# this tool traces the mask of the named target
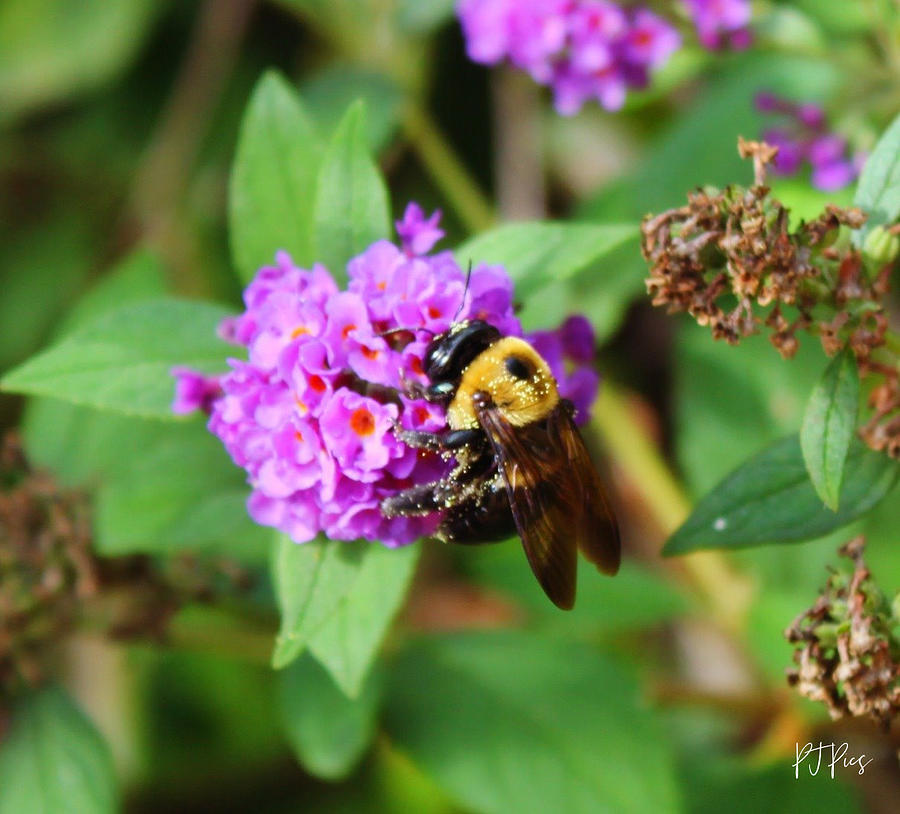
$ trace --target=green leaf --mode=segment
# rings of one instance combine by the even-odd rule
[[[898,115],[881,137],[864,165],[858,182],[854,203],[868,215],[868,219],[862,228],[854,232],[853,236],[856,246],[862,246],[869,231],[876,226],[893,224],[900,215],[900,115]]]
[[[0,334],[3,338],[0,348],[0,371],[4,371],[19,363],[38,350],[52,334],[58,321],[85,283],[90,269],[92,248],[88,231],[74,214],[44,216],[41,223],[30,228],[0,229]]]
[[[307,656],[297,660],[280,674],[279,694],[282,723],[289,742],[302,766],[313,775],[328,780],[338,780],[347,776],[359,762],[375,735],[377,716],[382,697],[383,677],[379,672],[372,672],[357,698],[351,699],[338,689],[323,668],[312,658]]]
[[[21,699],[14,711],[10,730],[0,746],[0,814],[15,814],[47,812],[77,812],[85,814],[98,814],[117,811],[117,793],[113,762],[108,746],[86,717],[61,689],[49,688]]]
[[[450,20],[453,16],[455,0],[399,0],[396,4],[396,21],[401,30],[408,33],[421,35],[429,33]]]
[[[828,32],[840,35],[857,35],[869,31],[871,26],[871,19],[865,5],[853,3],[824,3],[819,0],[792,0],[793,4],[818,21]]]
[[[112,78],[126,67],[140,47],[164,4],[151,0],[5,0],[0,6],[0,123],[4,124],[23,114],[100,85]]]
[[[828,507],[837,512],[845,462],[855,427],[858,412],[859,390],[859,378],[855,358],[848,348],[830,362],[821,380],[814,389],[807,406],[800,433],[800,441],[806,467],[816,491]]]
[[[874,452],[855,439],[851,444],[845,467],[843,498],[839,512],[833,512],[822,505],[807,474],[798,437],[793,436],[775,443],[746,462],[722,481],[698,504],[689,518],[669,539],[663,553],[667,555],[682,554],[696,549],[749,547],[766,543],[799,541],[814,538],[841,527],[872,509],[895,486],[900,466],[882,453]]]
[[[676,330],[674,375],[675,445],[678,463],[693,496],[699,497],[707,493],[726,475],[762,448],[795,431],[800,426],[809,394],[821,376],[822,354],[818,341],[801,341],[797,354],[789,363],[782,363],[765,335],[746,336],[737,347],[711,340],[709,328],[699,326],[691,320],[680,320]]]
[[[363,101],[357,101],[347,110],[326,151],[318,179],[314,211],[314,243],[316,260],[323,263],[339,282],[346,278],[345,266],[348,260],[379,239],[388,237],[390,233],[390,214],[386,186],[368,151],[365,118],[365,107]]]
[[[812,754],[799,766],[800,776],[794,777],[794,751],[787,757],[783,757],[774,765],[760,766],[719,754],[704,754],[693,759],[696,765],[682,768],[683,786],[689,801],[686,811],[692,814],[727,811],[731,814],[757,814],[762,811],[772,814],[791,814],[795,812],[815,812],[819,814],[861,814],[868,809],[863,806],[853,780],[859,771],[858,766],[845,767],[839,759],[833,779],[829,767],[831,755],[826,742],[821,768],[815,777],[809,771],[816,768],[816,754]],[[846,758],[860,754],[851,746]],[[799,742],[796,747],[801,750],[804,744]]]
[[[349,105],[357,99],[362,99],[366,106],[366,130],[368,147],[374,153],[386,144],[398,126],[404,100],[403,92],[396,82],[386,75],[350,65],[330,65],[306,81],[301,88],[302,94],[311,115],[315,118],[320,133],[331,134],[337,129]]]
[[[265,561],[271,534],[252,522],[246,510],[247,488],[244,484],[244,473],[234,466],[219,440],[206,430],[204,418],[196,417],[190,421],[173,425],[144,421],[157,429],[152,441],[106,477],[97,493],[95,508],[95,544],[99,552],[109,555],[132,553],[164,553],[181,549],[202,550],[241,555],[242,559]]]
[[[386,728],[391,739],[442,786],[463,809],[494,814],[563,811],[572,814],[603,811],[668,812],[679,810],[673,762],[653,717],[640,698],[636,679],[595,647],[518,632],[497,632],[434,637],[413,646],[398,659],[390,679],[386,707]]]
[[[166,270],[161,258],[151,249],[137,249],[117,263],[113,269],[107,273],[83,294],[57,327],[56,339],[68,334],[105,314],[127,305],[162,297],[167,293]]]
[[[591,636],[619,634],[626,631],[648,628],[669,620],[687,609],[688,604],[685,597],[671,581],[638,564],[626,561],[614,580],[602,574],[584,560],[579,563],[576,605],[570,613],[562,614],[550,603],[531,572],[519,540],[516,538],[496,545],[472,547],[464,550],[461,565],[478,581],[512,596],[540,619],[542,626],[571,633],[576,632]]]
[[[418,557],[419,546],[415,545],[392,549],[370,542],[315,541],[297,545],[284,535],[280,535],[273,565],[276,594],[281,612],[281,624],[272,659],[275,669],[286,667],[308,647],[345,693],[352,697],[357,695],[391,621],[403,600]]]
[[[131,415],[175,420],[171,408],[175,383],[170,373],[172,366],[183,365],[205,372],[221,371],[231,348],[216,336],[216,325],[231,312],[221,306],[195,301],[162,299],[128,306],[103,316],[89,325],[81,327],[57,344],[20,365],[0,380],[0,386],[6,391],[49,396],[73,403]]]
[[[273,667],[277,669],[285,667],[302,653],[312,636],[335,611],[341,599],[352,587],[358,576],[364,559],[372,545],[368,543],[318,540],[302,544],[295,543],[285,535],[279,535],[273,562],[273,580],[281,616],[281,624],[272,658]]]
[[[516,297],[524,306],[520,316],[524,324],[545,326],[560,322],[574,310],[589,316],[601,341],[610,335],[618,325],[629,302],[643,290],[646,267],[640,256],[638,226],[631,224],[604,224],[530,222],[508,224],[492,229],[465,242],[455,252],[458,263],[464,268],[470,263],[498,263],[504,265],[514,280]]]
[[[579,214],[599,221],[632,217],[638,220],[648,213],[682,205],[688,191],[707,184],[721,187],[731,183],[748,183],[752,177],[752,165],[737,154],[737,136],[754,137],[771,124],[770,117],[754,109],[754,96],[760,89],[789,87],[794,98],[812,101],[828,99],[844,80],[828,58],[774,54],[768,51],[749,51],[722,56],[716,59],[714,73],[699,94],[680,109],[680,115],[669,119],[656,131],[641,154],[643,158],[629,175],[603,188],[595,198],[582,204]]]
[[[246,485],[230,487],[226,485],[211,490],[207,489],[189,501],[181,499],[184,510],[155,538],[145,540],[141,545],[141,551],[165,550],[170,551],[186,550],[235,557],[242,562],[262,566],[268,561],[271,537],[270,530],[253,522],[248,513],[247,506],[248,490]],[[238,469],[230,467],[236,477],[227,480],[243,480]],[[150,547],[153,542],[158,543],[155,549]]]
[[[155,422],[108,414],[49,398],[38,397],[27,401],[22,423],[23,438],[29,459],[33,464],[51,469],[68,486],[88,486],[112,471],[130,468],[132,460],[154,445],[166,430]],[[158,297],[165,293],[165,272],[157,257],[150,252],[139,250],[128,256],[84,294],[57,327],[55,338],[60,340],[83,326],[118,307]]]
[[[229,221],[233,261],[242,282],[250,282],[259,267],[271,263],[278,250],[287,250],[296,264],[309,266],[317,259],[313,252],[313,208],[322,148],[310,117],[291,86],[280,74],[270,71],[261,78],[254,89],[242,122],[229,190]]]
[[[391,622],[404,600],[420,553],[420,545],[409,545],[394,549],[370,542],[357,579],[350,591],[343,597],[332,615],[312,636],[309,646],[318,661],[324,665],[340,688],[350,697],[357,697]]]

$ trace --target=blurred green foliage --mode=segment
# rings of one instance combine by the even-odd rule
[[[470,201],[493,189],[499,122],[488,115],[498,84],[466,61],[450,0],[218,2],[6,0],[0,9],[0,362],[3,427],[19,427],[31,462],[88,497],[96,552],[166,566],[179,559],[222,565],[254,582],[252,591],[227,591],[220,605],[181,610],[157,644],[107,645],[126,659],[93,661],[77,635],[58,659],[61,683],[0,707],[0,811],[125,810],[390,811],[860,811],[852,770],[793,780],[791,736],[863,742],[783,694],[783,669],[791,657],[780,631],[816,597],[837,543],[864,530],[871,569],[887,591],[900,586],[896,465],[854,446],[844,470],[839,516],[823,506],[808,479],[795,435],[827,361],[813,340],[785,363],[761,336],[731,347],[711,341],[709,331],[646,309],[638,231],[640,217],[680,203],[697,185],[748,181],[750,170],[735,151],[736,136],[756,137],[767,123],[751,102],[760,89],[825,104],[842,131],[869,147],[900,107],[896,92],[859,93],[884,78],[878,23],[859,4],[805,0],[760,4],[757,44],[745,53],[709,55],[691,46],[616,117],[588,109],[577,119],[548,122],[545,99],[536,97],[536,116],[511,125],[541,127],[549,148],[535,158],[549,190],[547,220],[489,224],[472,235]],[[567,616],[546,603],[516,542],[450,551],[428,542],[393,551],[366,543],[315,542],[299,547],[248,520],[244,478],[199,419],[173,420],[171,366],[221,370],[231,350],[215,337],[216,322],[240,307],[239,290],[281,248],[302,264],[325,261],[333,270],[389,229],[409,198],[441,208],[456,259],[504,263],[514,278],[527,328],[549,327],[575,309],[592,319],[609,369],[642,394],[634,415],[649,436],[660,436],[686,493],[699,500],[742,464],[753,494],[767,493],[754,515],[737,489],[707,497],[694,526],[739,514],[752,534],[736,544],[824,539],[728,553],[726,561],[752,589],[746,613],[736,622],[715,617],[678,565],[657,557],[662,542],[638,482],[619,490],[629,557],[615,581],[581,568],[578,604]],[[855,199],[885,224],[897,218],[896,122],[862,177]],[[850,203],[852,189],[826,196],[801,178],[775,181],[775,194],[799,217],[814,217],[826,202]],[[578,144],[586,180],[572,177],[552,143]],[[707,544],[687,526],[673,544],[686,550]],[[878,791],[897,795],[896,781],[881,776]],[[596,171],[596,155],[621,157]],[[729,663],[715,637],[730,641]]]

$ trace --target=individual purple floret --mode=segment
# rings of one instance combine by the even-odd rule
[[[684,0],[693,21],[700,42],[706,49],[717,50],[725,48],[740,50],[748,47],[752,41],[748,26],[751,18],[751,0]]]
[[[494,64],[507,60],[517,67],[528,72],[536,82],[553,87],[556,109],[564,115],[575,114],[588,99],[596,99],[606,110],[618,110],[624,103],[628,89],[646,87],[650,70],[663,66],[680,46],[680,36],[671,24],[644,8],[625,8],[605,0],[459,0],[457,11],[465,36],[468,56],[477,63]]]
[[[179,413],[201,408],[210,414],[208,427],[222,442],[236,464],[245,469],[251,489],[247,510],[256,522],[279,529],[301,543],[323,534],[332,540],[370,539],[395,547],[433,532],[440,518],[383,517],[380,508],[383,499],[415,484],[432,481],[445,475],[451,463],[436,455],[408,447],[395,436],[394,427],[435,432],[446,426],[442,407],[402,395],[403,380],[425,383],[423,358],[431,336],[446,330],[454,320],[483,318],[505,334],[523,335],[513,310],[513,284],[502,266],[475,265],[466,291],[466,274],[449,252],[426,254],[441,236],[438,212],[428,218],[412,203],[397,225],[402,247],[381,239],[348,262],[348,286],[342,292],[326,268],[298,269],[286,252],[278,252],[275,264],[260,269],[244,293],[245,312],[220,324],[220,335],[247,349],[247,360],[229,359],[230,372],[211,378],[184,368],[175,368],[176,396],[172,409]],[[541,332],[532,338],[558,378],[561,394],[575,401],[579,421],[584,421],[597,390],[597,376],[588,366],[594,350],[594,333],[586,320],[571,317],[557,332]]]
[[[825,114],[820,106],[809,103],[795,103],[768,92],[761,92],[755,97],[756,108],[762,112],[781,115],[787,120],[787,126],[767,129],[762,136],[765,141],[779,149],[774,162],[775,173],[787,176],[796,174],[806,162],[811,168],[811,183],[821,191],[832,192],[847,186],[858,177],[865,155],[858,153],[851,156],[846,139],[828,130]]]
[[[206,376],[184,367],[177,367],[172,370],[172,375],[176,377],[176,394],[172,406],[172,411],[177,414],[188,414],[197,410],[210,411],[213,401],[221,395],[220,376]]]

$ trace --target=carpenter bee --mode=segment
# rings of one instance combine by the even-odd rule
[[[584,443],[573,419],[574,405],[561,397],[547,362],[524,339],[501,335],[496,327],[479,320],[457,322],[429,343],[422,366],[430,384],[405,383],[407,394],[445,405],[449,428],[440,434],[397,429],[397,436],[407,444],[455,458],[455,467],[444,479],[412,487],[384,500],[381,506],[384,516],[417,516],[443,512],[436,536],[446,542],[474,544],[503,540],[518,532],[532,571],[548,597],[563,610],[574,605],[576,578],[576,549],[609,576],[617,572],[620,561],[620,539],[617,523]]]

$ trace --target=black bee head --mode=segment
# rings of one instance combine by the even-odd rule
[[[433,385],[443,382],[458,382],[464,370],[473,359],[501,338],[500,332],[493,326],[481,320],[473,320],[454,324],[448,331],[438,335],[429,345],[424,356],[424,371]]]

